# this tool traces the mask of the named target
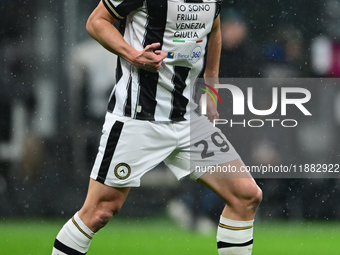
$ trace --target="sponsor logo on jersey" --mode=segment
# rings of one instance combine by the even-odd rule
[[[182,59],[187,60],[192,63],[196,63],[200,58],[202,55],[202,49],[200,46],[196,46],[192,51],[190,54],[182,53],[178,52],[180,53],[172,52],[168,52],[167,57],[167,58],[174,59]]]
[[[174,52],[168,52],[167,58],[173,59],[174,57]]]
[[[192,63],[196,63],[198,61],[202,54],[202,50],[200,46],[196,46],[198,47],[195,47],[193,51],[191,53],[191,59]]]
[[[114,170],[114,173],[117,178],[123,180],[127,179],[130,175],[131,173],[131,168],[128,164],[124,163],[121,163],[117,165],[116,166]]]

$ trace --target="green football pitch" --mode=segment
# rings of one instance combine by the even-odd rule
[[[156,255],[217,254],[215,236],[214,234],[204,235],[183,230],[167,218],[157,219],[129,219],[115,218],[102,230],[94,238],[88,254],[99,255],[131,255],[135,254],[142,255]],[[285,255],[289,254],[296,255],[340,255],[340,222],[283,222],[271,221],[263,222],[257,221],[255,225],[253,255]],[[0,255],[43,255],[50,254],[55,237],[64,222],[59,220],[27,220],[1,219],[0,224]]]

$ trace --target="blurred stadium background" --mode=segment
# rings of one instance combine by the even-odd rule
[[[89,174],[96,152],[107,101],[114,80],[115,56],[108,54],[88,36],[85,27],[86,19],[99,2],[93,0],[73,1],[2,0],[0,19],[0,71],[0,254],[45,254],[50,251],[53,240],[62,223],[81,206],[85,197]],[[309,77],[314,78],[340,78],[340,0],[320,0],[307,2],[303,0],[272,1],[268,0],[248,1],[233,1],[223,0],[221,13],[223,37],[224,41],[221,62],[221,73],[224,77],[277,78]],[[157,249],[172,242],[180,247],[178,251],[170,249],[168,254],[207,254],[215,252],[209,245],[214,239],[210,223],[216,220],[221,209],[219,199],[189,180],[178,182],[161,164],[157,170],[145,176],[140,189],[133,189],[119,216],[102,235],[110,235],[112,239],[92,248],[94,254],[107,254],[98,247],[110,247],[110,243],[128,243],[152,229],[149,239],[153,240],[142,254],[156,254]],[[340,247],[334,240],[339,236],[340,202],[340,179],[307,178],[303,179],[261,179],[257,180],[264,193],[264,198],[257,217],[259,227],[256,231],[258,245],[253,254],[340,254],[334,247]],[[263,162],[271,164],[310,163],[340,163],[340,87],[334,86],[329,90],[323,86],[314,90],[313,95],[317,95],[318,103],[315,109],[322,113],[318,123],[309,123],[288,136],[283,135],[278,128],[254,133],[240,129],[227,130],[229,139],[250,166]],[[39,251],[23,252],[25,246],[37,241],[38,235],[47,237],[39,245],[44,252]],[[141,250],[143,239],[139,240],[137,245]],[[294,251],[284,248],[289,246],[294,247]],[[109,231],[116,232],[113,238]],[[4,247],[8,248],[5,253],[1,251]],[[137,231],[132,225],[138,225]]]

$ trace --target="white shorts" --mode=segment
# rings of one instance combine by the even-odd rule
[[[190,121],[168,122],[157,122],[138,120],[107,113],[103,127],[103,133],[100,142],[99,150],[90,176],[93,179],[111,187],[138,187],[142,176],[163,161],[175,175],[178,180],[191,174],[191,178],[196,179],[200,178],[205,172],[195,172],[196,166],[206,166],[222,164],[240,158],[235,150],[218,128],[214,127],[210,121],[204,116],[197,117]]]

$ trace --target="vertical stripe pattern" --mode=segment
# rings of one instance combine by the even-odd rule
[[[130,77],[127,88],[127,98],[125,104],[124,115],[130,117],[131,117],[131,96],[132,96],[131,94],[132,78]]]
[[[117,58],[116,77],[116,83],[118,83],[122,77],[123,75],[122,66],[120,57]],[[116,103],[116,97],[114,89],[110,97],[108,105],[108,112],[110,112],[112,113],[115,107]],[[126,24],[126,19],[119,21],[119,30],[122,35],[123,37],[124,35]]]
[[[160,49],[162,48],[163,42],[163,38],[165,30],[167,19],[167,6],[168,8],[167,0],[159,0],[155,1],[151,0],[146,0],[146,7],[148,15],[148,18],[145,38],[143,44],[144,49],[148,45],[154,43],[160,43]],[[157,103],[156,98],[157,88],[159,76],[159,73],[154,73],[148,72],[144,70],[140,70],[139,80],[140,84],[140,91],[137,108],[139,109],[136,116],[139,119],[155,120],[154,114],[155,112]]]
[[[188,76],[189,72],[191,68],[187,67],[179,66],[175,66],[174,69],[174,75],[172,80],[174,84],[174,87],[172,103],[172,110],[170,118],[172,119],[179,120],[185,120],[184,116],[186,112],[186,107],[189,101],[186,97],[183,96],[183,92],[186,87],[186,80]]]
[[[104,154],[101,165],[99,169],[98,175],[96,179],[99,182],[104,183],[113,157],[120,137],[124,124],[123,122],[117,121],[116,121],[111,130],[109,136],[106,146]]]

